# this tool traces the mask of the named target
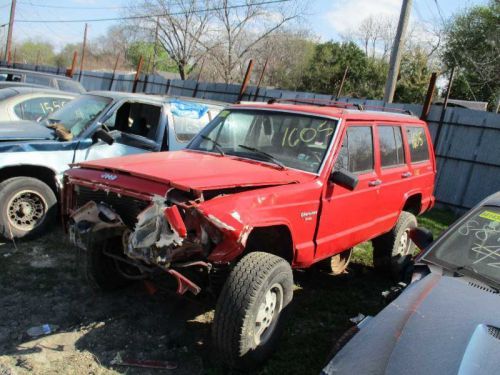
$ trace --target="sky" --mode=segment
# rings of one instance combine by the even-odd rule
[[[402,0],[298,0],[307,2],[307,10],[308,14],[304,16],[303,27],[308,27],[324,41],[329,40],[339,40],[350,30],[356,29],[362,20],[371,15],[376,16],[397,16],[400,12]],[[18,0],[15,19],[20,21],[25,20],[54,20],[58,21],[74,19],[113,18],[123,16],[125,7],[135,2],[131,0],[67,0],[63,2],[59,0]],[[80,42],[83,37],[84,23],[34,23],[16,22],[14,28],[14,41],[20,41],[30,39],[48,40],[58,49],[67,43]],[[436,3],[441,7],[443,17],[447,19],[461,10],[477,4],[486,4],[489,0],[413,0],[413,5],[410,20],[421,24],[438,24],[442,22],[437,10]],[[117,21],[93,22],[89,23],[88,38],[93,39],[106,33],[107,29]],[[0,25],[7,23],[9,18],[10,0],[0,0]],[[0,40],[4,40],[7,27],[2,27],[0,31]],[[236,4],[241,4],[239,0],[232,0]]]

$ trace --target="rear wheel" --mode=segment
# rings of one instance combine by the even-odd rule
[[[266,360],[275,348],[284,326],[286,310],[293,297],[293,277],[290,265],[282,258],[271,254],[260,252],[253,252],[241,259],[231,272],[219,296],[216,307],[213,328],[213,340],[217,351],[228,366],[235,368],[246,369],[254,367]]]
[[[417,220],[414,215],[403,210],[396,224],[391,231],[372,240],[373,248],[373,257],[374,267],[379,271],[385,274],[390,274],[396,280],[401,280],[405,267],[409,264],[415,248],[409,237],[409,230],[417,226]]]
[[[4,181],[0,185],[0,234],[6,238],[34,238],[44,233],[54,222],[56,217],[57,199],[52,189],[45,183],[37,179],[29,177],[15,177]]]
[[[351,256],[352,256],[353,248],[350,248],[329,258],[323,260],[317,263],[318,267],[322,270],[330,273],[334,275],[338,275],[343,273],[347,268],[350,262]]]

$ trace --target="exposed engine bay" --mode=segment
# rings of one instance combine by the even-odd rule
[[[120,212],[104,201],[90,200],[73,210],[69,216],[69,230],[71,242],[81,249],[87,250],[96,243],[114,237],[121,237],[124,258],[123,262],[134,265],[141,271],[158,268],[173,275],[178,280],[178,292],[182,294],[188,289],[196,295],[202,289],[193,282],[181,274],[177,270],[193,266],[203,267],[208,274],[213,266],[207,261],[208,255],[223,241],[225,233],[229,232],[233,233],[235,229],[223,223],[212,215],[204,216],[198,208],[198,204],[204,199],[173,188],[167,192],[166,197],[154,195],[148,205],[136,217],[133,227],[128,220],[121,219]],[[78,194],[78,185],[75,192]]]

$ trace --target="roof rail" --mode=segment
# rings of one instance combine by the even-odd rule
[[[279,99],[273,98],[268,100],[267,104],[282,103],[305,104],[330,107],[343,108],[347,109],[354,108],[361,111],[366,110],[372,110],[386,112],[393,112],[407,114],[415,117],[415,114],[409,110],[394,108],[379,106],[366,106],[361,104],[336,101],[328,99],[302,98],[292,99],[294,98],[281,98]]]
[[[363,105],[356,103],[350,103],[330,100],[330,99],[301,98],[295,99],[291,98],[287,99],[288,98],[281,98],[277,99],[273,98],[267,101],[268,104],[281,103],[294,103],[322,106],[344,108],[355,108],[359,110],[364,110]]]

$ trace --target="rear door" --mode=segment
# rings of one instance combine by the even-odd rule
[[[412,192],[418,193],[422,193],[422,207],[427,208],[433,198],[434,182],[435,175],[434,170],[434,159],[432,155],[432,148],[430,136],[426,130],[425,125],[410,124],[405,126],[404,132],[410,171],[411,175],[409,178],[409,186]]]
[[[378,205],[381,181],[377,173],[374,136],[375,126],[369,122],[356,123],[351,121],[347,126],[342,142],[341,148],[335,164],[334,169],[345,169],[357,175],[359,180],[358,186],[352,191],[328,181],[322,200],[321,215],[316,240],[317,245],[316,258],[322,259],[349,248],[369,238],[378,231],[377,220],[379,213]]]
[[[411,179],[412,174],[408,164],[403,139],[403,129],[400,124],[382,124],[376,125],[377,134],[376,138],[379,144],[379,158],[381,186],[380,195],[380,215],[379,219],[387,232],[391,229],[397,220],[402,205],[405,200],[405,195],[410,191]]]

